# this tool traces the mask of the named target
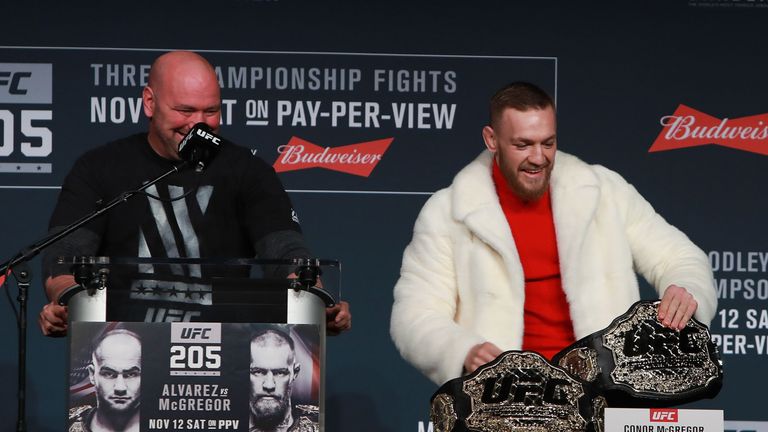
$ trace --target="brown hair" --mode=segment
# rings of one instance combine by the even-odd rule
[[[505,109],[511,108],[520,111],[527,111],[533,109],[545,109],[551,106],[554,111],[555,107],[553,99],[543,90],[539,87],[531,83],[525,82],[514,82],[507,85],[496,92],[491,99],[489,104],[490,124],[492,128],[495,125],[501,116]]]

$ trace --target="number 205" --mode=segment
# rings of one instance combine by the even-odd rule
[[[173,369],[199,369],[204,368],[215,369],[221,367],[221,354],[220,356],[221,347],[217,345],[208,345],[204,346],[198,345],[189,346],[181,345],[175,345],[170,347],[170,367]]]
[[[40,140],[38,144],[28,141],[21,142],[20,147],[21,152],[24,156],[31,157],[45,157],[50,155],[52,151],[52,132],[48,127],[36,126],[32,125],[34,121],[52,120],[52,112],[49,110],[22,110],[20,118],[20,125],[22,134],[27,138]],[[2,123],[2,141],[0,141],[0,157],[10,156],[14,151],[15,138],[14,121],[14,113],[8,110],[0,110],[0,123]]]

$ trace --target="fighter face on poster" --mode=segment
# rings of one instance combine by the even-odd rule
[[[177,431],[194,430],[260,432],[319,431],[319,330],[317,325],[283,324],[75,322],[71,330],[70,386],[68,432]]]

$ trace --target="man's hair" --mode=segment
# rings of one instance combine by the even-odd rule
[[[136,332],[129,330],[125,328],[118,328],[113,330],[108,331],[102,334],[93,342],[91,351],[93,357],[97,357],[97,351],[100,347],[104,340],[111,336],[123,334],[135,338],[141,346],[141,338]]]
[[[274,327],[266,327],[260,329],[251,335],[251,343],[256,343],[259,345],[266,345],[267,343],[271,343],[275,345],[283,345],[287,344],[292,352],[295,352],[294,342],[291,336],[281,329]]]
[[[514,82],[505,86],[496,92],[491,99],[489,104],[490,124],[492,128],[497,124],[505,109],[511,108],[520,111],[527,111],[533,109],[545,109],[550,107],[555,111],[555,105],[553,99],[543,90],[539,87],[529,82]]]

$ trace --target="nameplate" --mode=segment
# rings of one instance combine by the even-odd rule
[[[665,408],[605,408],[605,432],[722,432],[724,428],[723,410],[708,410]]]

